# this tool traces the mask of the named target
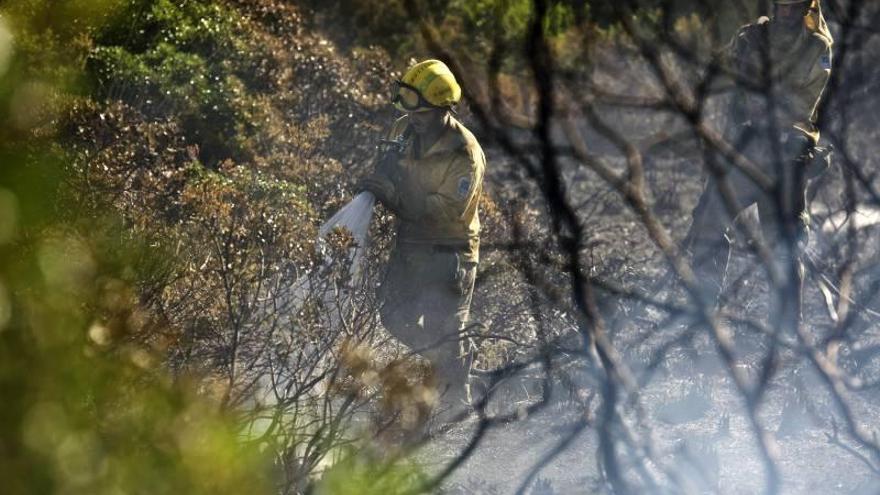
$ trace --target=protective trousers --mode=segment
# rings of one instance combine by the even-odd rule
[[[774,187],[768,191],[761,188],[742,171],[732,166],[727,167],[722,177],[710,176],[693,213],[693,221],[684,246],[690,251],[695,274],[708,304],[717,303],[727,270],[733,240],[744,236],[737,235],[734,228],[741,213],[751,205],[757,204],[760,226],[760,238],[773,252],[775,269],[779,270],[785,283],[799,289],[802,284],[803,268],[789,269],[808,233],[807,192],[811,176],[812,156],[811,148],[799,140],[780,144],[779,152],[779,167],[766,157],[773,155],[766,143],[751,143],[746,154],[756,163],[765,165],[763,171],[774,180]],[[720,187],[722,181],[726,182],[732,193],[725,202]]]
[[[469,370],[466,364],[466,339],[461,339],[461,332],[468,319],[476,273],[476,263],[463,261],[462,251],[465,247],[399,242],[390,258],[385,280],[381,288],[382,305],[380,315],[384,326],[391,334],[432,364],[443,403],[452,406],[463,405],[467,397],[466,387]]]

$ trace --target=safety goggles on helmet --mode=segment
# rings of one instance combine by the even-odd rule
[[[427,111],[438,107],[428,102],[415,87],[398,80],[394,84],[392,102],[394,106],[403,111],[408,112]]]

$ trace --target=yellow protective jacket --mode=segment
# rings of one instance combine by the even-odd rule
[[[771,116],[768,112],[769,96],[775,97],[776,113],[776,124],[783,130],[792,127],[817,142],[819,138],[819,132],[815,126],[818,105],[831,71],[832,39],[819,9],[815,10],[805,20],[805,28],[793,44],[780,42],[775,39],[771,20],[765,17],[740,29],[728,50],[728,62],[734,74],[753,85],[761,86],[768,74],[772,79],[771,91],[761,88],[750,88],[741,83],[735,93],[731,113],[735,124],[767,125]],[[817,9],[819,2],[813,2]]]
[[[437,141],[419,156],[418,134],[408,131],[408,117],[404,116],[394,123],[388,137],[394,141],[404,136],[405,147],[394,177],[390,178],[394,188],[393,205],[387,205],[398,217],[398,243],[426,244],[461,248],[463,261],[478,262],[480,225],[478,209],[485,167],[485,156],[479,144],[471,132],[450,115],[446,128]]]

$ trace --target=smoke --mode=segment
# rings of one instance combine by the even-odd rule
[[[352,311],[354,305],[354,291],[362,285],[364,255],[369,243],[369,227],[372,219],[375,202],[375,198],[372,193],[362,191],[321,226],[316,241],[316,251],[320,254],[321,262],[298,277],[288,288],[284,306],[290,315],[297,315],[307,302],[318,302],[325,310],[325,317],[331,331],[337,330],[346,313]],[[351,236],[342,256],[332,248],[331,236],[335,233],[340,233],[346,236]],[[347,273],[344,269],[347,264]]]
[[[315,418],[331,419],[321,408],[328,391],[329,381],[321,377],[338,365],[333,352],[348,334],[345,330],[363,311],[359,288],[363,286],[362,264],[369,241],[369,229],[376,198],[366,191],[357,195],[320,227],[315,246],[321,261],[291,281],[287,281],[274,297],[275,302],[261,307],[261,313],[255,321],[270,321],[273,317],[283,323],[279,327],[289,329],[275,345],[279,349],[273,357],[263,356],[260,368],[268,371],[259,378],[259,389],[254,406],[273,405],[280,408],[289,407],[281,404],[287,400],[293,403],[292,408],[310,418],[311,424],[293,426],[314,435],[320,435],[320,422],[314,422]],[[315,307],[319,308],[321,335],[315,335],[301,324],[299,315]],[[249,427],[250,434],[255,438],[265,433],[271,427],[272,421],[258,417]],[[340,251],[333,237],[341,233],[347,240]],[[314,409],[308,409],[308,404],[318,404]],[[282,363],[271,363],[274,358]],[[322,434],[334,435],[333,431]]]

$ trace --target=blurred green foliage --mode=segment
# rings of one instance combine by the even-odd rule
[[[199,394],[197,381],[171,379],[160,367],[162,346],[137,343],[130,336],[152,330],[158,323],[141,304],[137,288],[163,253],[126,229],[120,217],[112,211],[84,211],[67,189],[73,170],[66,165],[73,156],[55,140],[57,136],[43,131],[63,116],[52,102],[71,98],[70,89],[78,81],[88,41],[80,38],[96,31],[102,21],[111,18],[100,2],[26,2],[5,3],[0,26],[0,109],[0,162],[0,280],[0,475],[4,480],[4,494],[85,493],[269,493],[269,463],[260,454],[239,441],[238,424]]]
[[[471,60],[487,60],[496,45],[503,46],[508,52],[507,63],[522,64],[522,49],[533,18],[534,6],[532,0],[417,0],[410,2],[403,0],[336,0],[329,2],[306,0],[326,22],[333,36],[353,45],[376,45],[382,47],[397,58],[422,57],[429,51],[424,45],[421,36],[421,22],[437,30],[445,46],[458,48],[457,53]],[[545,32],[552,40],[561,36],[574,25],[583,6],[578,7],[564,1],[550,1],[544,21]]]
[[[303,32],[297,9],[279,2],[130,0],[82,1],[16,0],[0,5],[0,244],[0,475],[5,479],[3,494],[244,493],[296,492],[321,478],[321,453],[307,463],[297,461],[298,443],[279,441],[287,451],[273,451],[271,437],[253,445],[244,438],[247,411],[242,410],[254,378],[235,366],[236,355],[253,358],[248,347],[233,351],[230,343],[255,312],[249,304],[271,280],[293,276],[315,261],[311,251],[317,222],[347,197],[342,167],[370,155],[377,120],[388,120],[384,109],[388,58],[358,49],[343,61],[322,38]],[[335,456],[344,460],[321,481],[321,493],[357,493],[368,475],[380,494],[411,487],[419,469],[367,458],[355,451]],[[287,464],[302,465],[292,481],[282,472]]]
[[[434,30],[441,43],[459,59],[487,62],[496,50],[503,50],[503,70],[517,72],[527,64],[525,46],[534,14],[534,1],[525,0],[303,0],[315,9],[317,17],[331,36],[348,46],[381,46],[399,60],[433,55],[420,35],[423,24]],[[591,44],[600,41],[618,41],[624,38],[620,25],[621,15],[633,15],[643,23],[656,23],[662,16],[667,24],[663,28],[673,32],[677,20],[696,15],[705,23],[713,27],[713,34],[726,41],[739,27],[756,16],[755,1],[738,4],[724,0],[634,0],[630,2],[610,2],[603,0],[547,0],[543,22],[547,41],[565,65],[589,64],[587,54]]]

